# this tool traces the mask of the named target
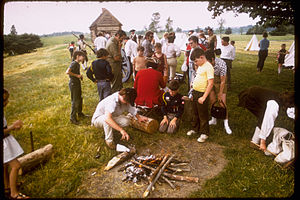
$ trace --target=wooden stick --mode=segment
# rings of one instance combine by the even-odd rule
[[[150,178],[150,182],[153,181],[153,180],[159,171],[163,166],[167,160],[169,156],[168,154],[166,155],[165,155],[163,159],[159,165],[155,170]]]
[[[143,195],[143,198],[147,197],[149,194],[151,190],[155,183],[161,175],[167,166],[171,161],[173,159],[174,155],[172,155],[163,165],[159,170],[159,171],[155,177],[153,181],[151,181],[151,182],[147,188]]]
[[[195,177],[191,177],[185,176],[175,175],[165,172],[163,172],[163,175],[169,177],[170,179],[183,181],[192,182],[197,182],[198,184],[199,178]],[[155,170],[154,168],[150,167],[139,162],[134,160],[131,160],[131,162],[135,164],[140,165],[143,167],[153,171]]]
[[[171,186],[172,189],[175,189],[176,188],[173,183],[170,182],[165,176],[161,176],[162,179]]]
[[[252,144],[259,148],[259,150],[261,150],[260,147],[261,146],[253,142],[250,143]],[[278,154],[273,154],[275,153],[269,151],[269,150],[266,149],[266,151],[276,157],[277,155]]]

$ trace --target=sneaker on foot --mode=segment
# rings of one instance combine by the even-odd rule
[[[229,126],[224,126],[225,130],[227,134],[232,134],[232,131]]]
[[[216,125],[217,123],[216,119],[212,119],[209,121],[209,125]]]
[[[196,133],[196,131],[192,130],[191,130],[187,132],[187,135],[190,136]]]
[[[206,134],[201,134],[201,136],[196,140],[201,143],[205,142],[208,137]]]

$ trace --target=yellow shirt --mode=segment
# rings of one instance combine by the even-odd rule
[[[198,67],[196,74],[196,76],[193,82],[193,89],[199,92],[205,92],[206,89],[208,84],[208,80],[214,78],[214,71],[213,67],[209,62],[205,62],[203,65]]]

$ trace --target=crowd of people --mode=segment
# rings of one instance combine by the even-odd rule
[[[109,37],[107,33],[99,32],[94,42],[97,59],[92,62],[89,67],[84,36],[80,35],[76,49],[74,41],[69,46],[72,61],[66,72],[69,77],[69,87],[71,95],[71,105],[70,122],[76,125],[80,124],[79,120],[88,117],[82,111],[82,98],[81,83],[83,76],[80,71],[81,65],[86,72],[86,76],[98,87],[99,102],[92,117],[91,126],[104,130],[105,142],[109,148],[115,149],[114,134],[121,133],[121,140],[129,140],[130,136],[124,128],[130,124],[129,118],[123,115],[124,111],[131,113],[140,123],[148,119],[138,113],[138,107],[146,107],[150,109],[157,106],[161,109],[161,119],[158,132],[176,133],[185,109],[189,110],[191,130],[187,131],[188,136],[195,134],[199,135],[197,141],[201,143],[205,142],[210,134],[209,126],[217,124],[217,120],[214,116],[210,119],[209,109],[215,102],[219,102],[221,107],[227,107],[226,95],[231,90],[231,75],[232,63],[235,58],[234,40],[230,42],[230,37],[223,37],[221,49],[217,49],[217,40],[212,29],[208,29],[208,39],[203,32],[197,34],[189,30],[189,36],[184,53],[184,71],[188,79],[189,92],[185,95],[179,93],[180,83],[174,78],[177,66],[177,59],[181,54],[180,48],[173,43],[176,37],[175,32],[165,33],[160,41],[155,41],[153,31],[147,31],[144,37],[137,36],[134,29],[128,37],[123,30],[117,31],[114,36]],[[259,87],[251,87],[242,91],[239,95],[239,106],[246,108],[257,117],[258,122],[251,142],[260,147],[262,151],[267,151],[266,140],[272,130],[280,108],[285,110],[290,109],[287,113],[289,117],[294,118],[294,92],[286,92],[282,93]],[[16,158],[24,152],[10,132],[22,128],[22,121],[18,120],[8,127],[5,116],[3,120],[4,137],[3,141],[4,151],[4,179],[5,187],[12,198],[28,198],[23,194],[19,193],[16,186],[17,174],[20,164]],[[122,46],[133,68],[133,88],[123,88],[122,79],[122,57],[121,50]],[[265,33],[264,38],[260,43],[259,60],[257,65],[258,73],[262,70],[265,59],[268,53],[269,42]],[[226,116],[224,120],[224,128],[227,134],[233,134],[228,122],[228,109],[226,109]],[[282,64],[282,56],[288,53],[283,44],[279,54],[279,64]],[[4,89],[3,96],[4,107],[8,102],[9,92]],[[7,170],[9,165],[11,168],[10,175]],[[278,70],[282,70],[280,65]]]

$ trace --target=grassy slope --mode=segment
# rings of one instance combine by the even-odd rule
[[[69,53],[66,46],[71,40],[76,41],[73,36],[43,38],[44,47],[33,53],[4,58],[4,85],[10,92],[10,102],[4,112],[9,124],[18,119],[23,119],[24,127],[19,131],[13,133],[26,153],[30,153],[30,145],[29,132],[33,131],[35,149],[49,143],[53,144],[55,152],[51,160],[40,168],[22,177],[23,184],[21,191],[33,197],[75,197],[82,178],[89,168],[101,168],[116,154],[105,146],[102,131],[90,126],[90,120],[86,120],[79,127],[69,124],[70,102],[70,95],[68,85],[68,76],[64,73],[70,63]],[[238,100],[237,95],[242,89],[254,85],[258,85],[280,91],[293,90],[294,84],[294,77],[292,71],[284,70],[278,78],[277,72],[276,53],[280,48],[281,43],[286,43],[288,48],[292,44],[293,36],[279,37],[269,37],[271,44],[269,56],[266,61],[262,74],[256,75],[257,52],[247,52],[243,50],[252,36],[231,35],[231,39],[236,41],[237,55],[233,63],[232,76],[232,90],[228,94],[229,122],[234,134],[230,136],[225,134],[221,122],[216,126],[211,127],[211,136],[208,140],[226,146],[225,155],[229,162],[225,169],[216,177],[206,182],[202,189],[193,193],[190,197],[286,197],[294,194],[294,172],[290,170],[283,170],[270,158],[248,147],[249,141],[252,136],[256,122],[255,118],[249,111],[237,107]],[[82,85],[84,102],[84,113],[92,115],[97,104],[98,97],[95,85],[85,77]],[[158,140],[162,137],[171,137],[167,135],[147,135],[132,128],[127,128],[135,145],[143,146],[147,141]],[[288,119],[283,112],[276,121],[275,125],[292,130],[294,126],[293,121]],[[189,128],[189,123],[183,123],[177,135],[172,137],[188,137],[184,134]],[[180,67],[183,61],[183,55],[179,60],[177,71],[180,72]],[[93,159],[99,147],[100,159]],[[186,93],[186,87],[181,87],[181,92]],[[90,60],[94,59],[95,55],[89,54]],[[131,79],[125,86],[132,86]]]

